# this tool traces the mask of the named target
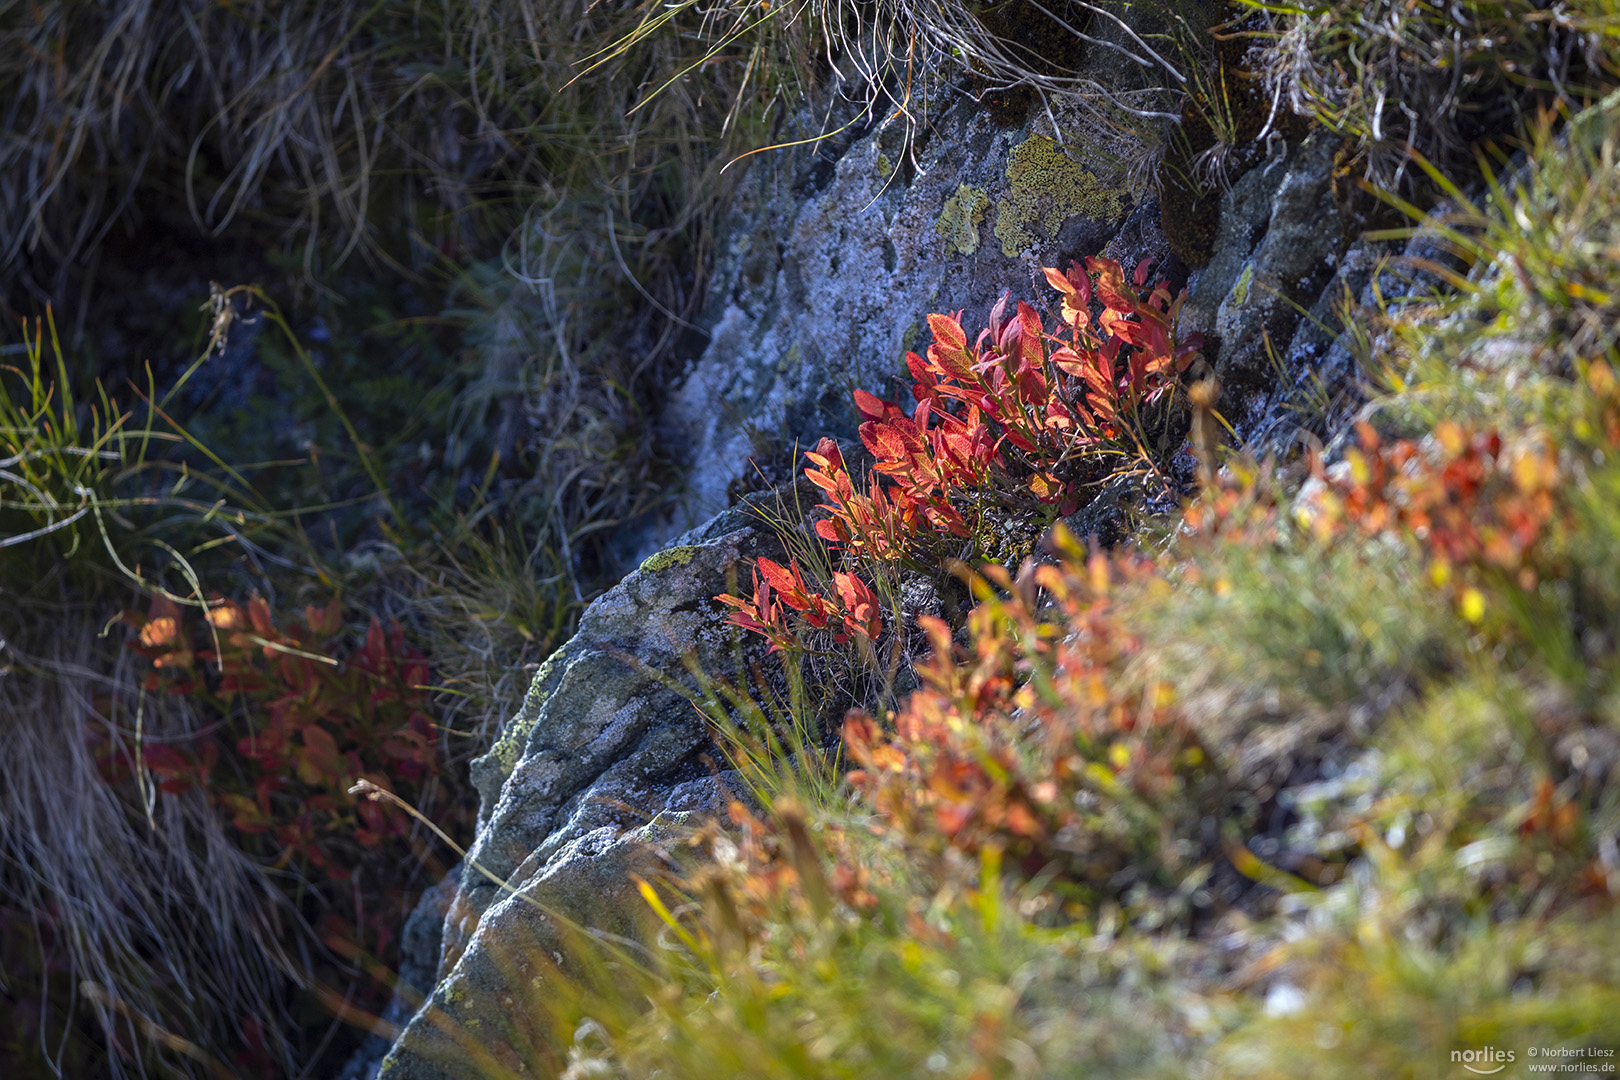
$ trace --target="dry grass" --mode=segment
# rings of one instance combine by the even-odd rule
[[[1583,0],[1555,7],[1529,0],[1473,0],[1458,4],[1382,2],[1344,3],[1321,8],[1271,5],[1274,34],[1261,67],[1272,90],[1282,95],[1296,113],[1314,117],[1351,140],[1355,161],[1368,180],[1381,187],[1409,193],[1420,175],[1405,152],[1412,146],[1450,173],[1470,166],[1477,149],[1488,141],[1510,139],[1536,109],[1558,101],[1578,105],[1593,101],[1617,77],[1606,40],[1620,24],[1620,8],[1610,0]]]
[[[300,250],[308,271],[323,270],[357,253],[412,272],[502,239],[517,222],[491,208],[522,206],[554,237],[577,232],[582,219],[614,212],[625,243],[636,229],[680,232],[722,192],[715,173],[736,155],[771,143],[781,121],[829,71],[867,108],[920,116],[941,79],[971,69],[981,91],[1028,86],[1045,98],[1091,101],[1110,114],[1174,122],[1176,96],[1195,74],[1186,46],[1214,19],[1199,4],[1036,3],[1015,0],[984,10],[958,0],[804,1],[760,8],[733,0],[718,5],[524,0],[436,6],[385,0],[374,5],[251,2],[199,10],[176,0],[140,0],[115,7],[87,0],[0,1],[0,96],[9,101],[0,151],[0,276],[17,279],[34,298],[59,297],[112,230],[188,227],[208,236],[251,234]],[[1109,58],[1107,78],[1071,62],[1078,41]],[[680,310],[655,284],[656,301]]]
[[[146,1063],[211,1067],[213,1049],[237,1042],[240,1018],[287,1016],[289,987],[307,977],[314,941],[262,868],[233,844],[227,825],[197,791],[179,797],[145,789],[146,805],[133,807],[100,774],[99,747],[127,751],[184,737],[198,729],[200,718],[169,703],[132,700],[134,656],[76,631],[101,613],[61,604],[21,603],[5,596],[0,711],[6,718],[5,784],[0,784],[0,818],[8,822],[0,841],[0,894],[15,907],[35,913],[34,941],[66,954],[40,964],[68,969],[58,997],[92,1013],[110,1045],[147,1048]],[[56,1060],[75,1021],[70,1013],[44,1016],[40,1034],[46,1060]],[[268,1059],[293,1066],[290,1027],[266,1026]],[[117,1073],[119,1054],[109,1054],[96,1072]]]
[[[210,720],[180,699],[142,691],[146,667],[106,625],[119,609],[159,593],[196,606],[226,560],[241,554],[257,568],[295,551],[292,535],[240,472],[214,459],[163,413],[167,400],[148,387],[145,406],[123,410],[106,393],[76,403],[68,359],[51,324],[34,326],[21,363],[0,375],[0,727],[6,749],[0,757],[0,906],[27,913],[33,925],[6,927],[41,954],[32,969],[47,985],[6,989],[60,1007],[42,1010],[38,1030],[43,1060],[83,1066],[83,1028],[100,1028],[104,1044],[97,1069],[113,1076],[132,1064],[219,1072],[219,1048],[240,1045],[244,1017],[287,1017],[293,987],[309,979],[318,946],[273,873],[246,854],[201,791],[165,794],[142,768],[135,790],[106,782],[103,769],[120,753],[138,762],[147,747],[191,740]],[[293,1024],[267,1024],[262,1033],[265,1058],[291,1068],[297,1035]],[[52,971],[66,982],[52,990]]]
[[[208,236],[253,234],[300,249],[312,273],[356,254],[412,271],[500,236],[504,226],[491,204],[548,204],[576,191],[604,202],[617,195],[621,222],[669,195],[683,211],[685,181],[701,192],[718,118],[755,88],[732,80],[749,62],[726,53],[704,62],[702,75],[654,93],[670,74],[691,69],[704,47],[673,27],[648,35],[638,49],[616,51],[577,83],[581,60],[631,33],[648,13],[638,4],[540,3],[425,5],[387,0],[373,5],[253,3],[199,10],[175,0],[143,0],[118,6],[72,0],[31,7],[9,0],[0,6],[0,77],[8,107],[0,168],[0,273],[23,282],[37,298],[58,295],[68,276],[80,272],[110,230],[189,226]]]

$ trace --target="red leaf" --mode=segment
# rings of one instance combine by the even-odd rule
[[[794,575],[787,569],[768,558],[760,557],[757,561],[756,565],[759,572],[769,584],[779,592],[787,593],[795,591]]]
[[[1126,314],[1135,313],[1137,306],[1136,301],[1126,290],[1122,267],[1115,261],[1105,257],[1093,256],[1086,259],[1086,266],[1096,277],[1096,291],[1106,307],[1112,311]]]
[[[192,764],[188,759],[172,746],[157,744],[147,744],[142,747],[141,758],[146,768],[155,775],[161,778],[171,779],[187,775],[192,771]]]
[[[824,437],[818,441],[815,451],[805,454],[810,460],[825,470],[832,471],[841,471],[846,468],[839,448],[836,442],[830,438]]]
[[[1033,367],[1040,365],[1044,352],[1042,341],[1044,331],[1038,314],[1033,307],[1021,301],[1017,308],[1017,322],[1021,331],[1019,338],[1017,358]]]
[[[1049,361],[1056,368],[1066,374],[1077,377],[1083,377],[1085,365],[1080,355],[1076,353],[1074,349],[1068,346],[1062,346],[1052,352]]]
[[[853,391],[853,398],[858,410],[865,419],[876,421],[883,419],[886,414],[888,406],[885,402],[867,391],[858,388]]]
[[[835,586],[847,612],[843,620],[846,627],[853,634],[875,639],[881,631],[880,609],[877,596],[864,582],[854,575],[837,571],[834,575]]]
[[[967,348],[967,337],[961,326],[958,318],[943,314],[929,314],[927,318],[935,343],[941,348],[955,352],[965,353]]]
[[[346,764],[331,734],[318,724],[308,724],[301,731],[304,748],[299,767],[300,777],[307,783],[317,783],[323,780],[337,780],[342,778]]]
[[[274,638],[276,634],[267,602],[261,596],[255,595],[249,600],[248,613],[250,623],[257,634],[268,639]]]
[[[815,529],[817,535],[830,542],[844,544],[849,542],[850,537],[847,531],[841,528],[839,523],[832,520],[823,519],[816,522]]]
[[[374,672],[381,673],[386,665],[387,659],[385,636],[379,620],[374,616],[371,621],[362,651],[369,662]]]
[[[173,615],[162,615],[148,620],[140,627],[139,640],[142,645],[148,648],[163,648],[178,642],[180,625],[177,617]]]

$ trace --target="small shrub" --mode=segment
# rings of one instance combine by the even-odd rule
[[[830,497],[814,532],[843,558],[845,569],[831,572],[832,598],[812,589],[796,562],[785,568],[761,559],[751,600],[727,594],[717,599],[736,610],[730,621],[785,648],[793,639],[787,611],[817,631],[841,618],[848,636],[873,640],[882,627],[877,595],[854,571],[903,564],[929,573],[946,557],[979,556],[1014,516],[1035,514],[1023,527],[1037,533],[1060,514],[1073,514],[1097,481],[1133,463],[1158,474],[1178,435],[1170,402],[1178,377],[1192,362],[1200,343],[1196,335],[1179,340],[1173,327],[1182,299],[1172,299],[1165,282],[1147,290],[1148,261],[1137,266],[1130,286],[1114,261],[1095,257],[1065,273],[1047,268],[1045,277],[1062,298],[1062,332],[1048,333],[1035,309],[1021,302],[1009,319],[1005,297],[991,311],[988,325],[971,348],[958,315],[929,315],[934,337],[925,357],[907,353],[916,404],[910,415],[898,405],[857,389],[861,441],[876,460],[864,491],[858,489],[838,445],[825,437],[808,456],[807,477]]]
[[[277,627],[267,603],[256,596],[245,605],[218,597],[199,620],[159,596],[147,612],[125,611],[122,620],[133,632],[132,649],[152,662],[142,690],[149,694],[188,699],[214,721],[183,741],[151,741],[105,750],[103,772],[109,783],[129,784],[150,773],[160,791],[175,795],[198,788],[235,831],[237,845],[270,865],[292,872],[295,880],[322,893],[316,920],[322,935],[341,955],[367,955],[387,963],[411,899],[400,869],[431,860],[429,847],[415,836],[413,821],[392,803],[356,798],[348,792],[361,779],[393,792],[452,825],[458,806],[436,783],[443,756],[432,720],[427,660],[406,645],[399,625],[386,630],[373,617],[362,644],[341,661],[342,609],[336,598],[323,608],[306,607],[302,618]],[[386,1002],[374,984],[355,995],[358,1007],[377,1008]]]

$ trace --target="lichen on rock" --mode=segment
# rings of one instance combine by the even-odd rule
[[[562,671],[564,654],[560,651],[545,659],[532,681],[523,706],[491,747],[489,754],[508,775],[515,764],[532,725],[536,705],[548,692]]]
[[[696,553],[696,548],[691,545],[666,548],[651,555],[640,564],[639,570],[643,573],[656,573],[669,568],[690,564]]]
[[[987,190],[963,182],[945,202],[936,226],[936,232],[944,241],[947,251],[967,255],[975,254],[980,244],[979,231],[987,214],[989,203]]]
[[[1047,238],[1055,237],[1065,221],[1079,215],[1116,224],[1124,215],[1124,191],[1109,187],[1081,164],[1071,159],[1054,139],[1037,133],[1010,151],[1005,175],[1010,188],[997,205],[997,221],[994,231],[1006,256],[1016,256],[1038,240],[1031,227],[1038,223]]]

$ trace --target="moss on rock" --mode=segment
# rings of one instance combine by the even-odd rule
[[[994,231],[1006,256],[1015,256],[1038,240],[1032,229],[1038,222],[1047,239],[1055,236],[1066,220],[1077,215],[1116,224],[1124,215],[1124,195],[1121,189],[1107,186],[1088,169],[1069,158],[1057,141],[1044,135],[1034,135],[1010,151],[1006,173],[1010,189],[997,206],[997,221]]]
[[[522,746],[536,720],[538,703],[550,690],[555,676],[560,675],[563,662],[563,650],[558,650],[544,661],[532,681],[523,706],[507,725],[488,753],[499,763],[503,778],[511,773],[521,753]]]
[[[686,545],[667,548],[648,556],[638,567],[640,573],[656,573],[670,568],[689,564],[695,556],[696,546]]]

